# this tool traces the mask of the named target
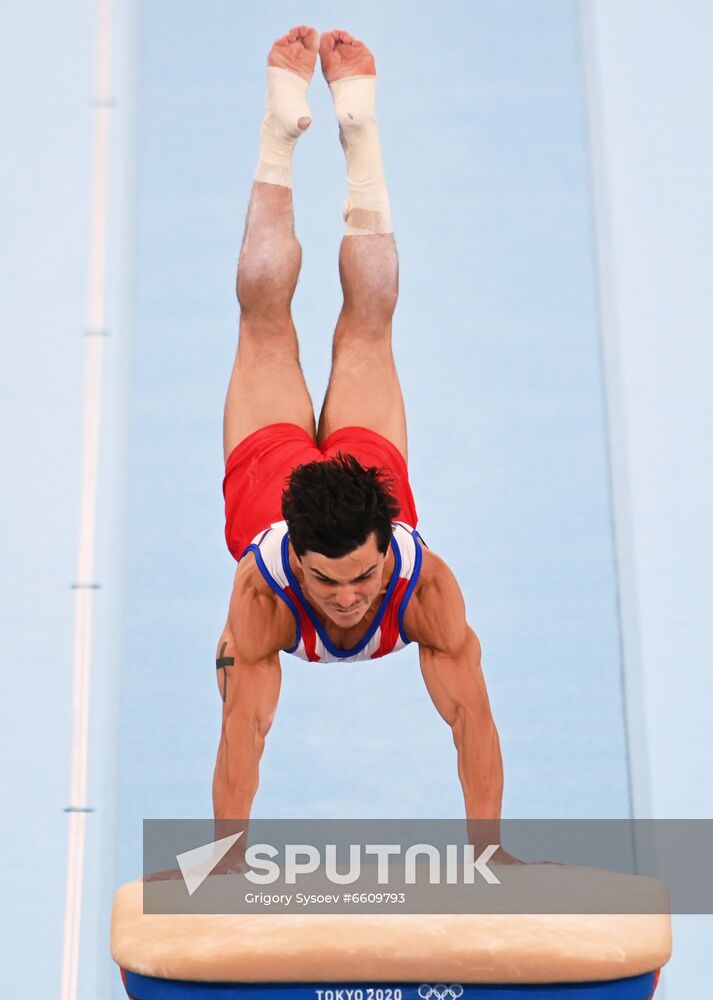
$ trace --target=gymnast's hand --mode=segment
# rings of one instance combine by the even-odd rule
[[[231,851],[226,856],[220,860],[210,872],[211,875],[243,874],[251,869],[246,861],[243,854],[233,856]],[[141,882],[150,882],[183,879],[183,874],[179,868],[172,868],[158,871],[142,876]]]
[[[145,882],[162,881],[173,879],[182,879],[183,877],[181,870],[177,868],[160,870],[141,877],[141,881]]]
[[[499,847],[497,851],[492,855],[487,864],[504,865],[520,865],[529,863],[515,857],[501,847]]]
[[[532,865],[536,864],[561,865],[562,863],[544,860],[532,861],[524,861],[515,857],[501,847],[492,855],[487,864],[502,865]]]
[[[245,860],[244,853],[234,856],[231,850],[212,870],[210,874],[216,875],[243,874],[251,870],[251,866]]]
[[[530,861],[525,861],[514,856],[499,846],[497,851],[489,858],[487,865],[530,865],[541,864],[558,865],[563,864],[558,862],[544,860]],[[476,847],[476,856],[478,852]]]
[[[209,875],[242,874],[251,870],[245,859],[245,847],[242,836],[244,829],[239,835],[240,839],[235,842],[223,857],[210,867]],[[184,878],[182,871],[178,868],[170,868],[157,871],[143,876],[142,881],[149,882],[172,880]],[[226,834],[235,833],[236,821],[229,821],[226,826],[219,820],[215,820],[214,835],[217,840]]]

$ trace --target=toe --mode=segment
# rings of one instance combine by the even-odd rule
[[[335,43],[334,32],[329,31],[322,34],[321,36],[319,45],[320,53],[325,54],[330,53],[335,48]]]
[[[303,39],[305,47],[311,52],[317,52],[320,47],[320,36],[316,29],[307,26]]]

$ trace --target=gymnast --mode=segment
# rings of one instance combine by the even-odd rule
[[[464,598],[452,570],[419,537],[414,499],[409,483],[405,408],[392,350],[392,319],[398,297],[398,264],[375,110],[376,69],[372,51],[344,30],[319,32],[300,25],[275,42],[269,53],[267,108],[238,267],[239,339],[225,404],[224,423],[226,542],[237,564],[226,625],[218,643],[216,665],[224,716],[212,790],[215,819],[248,818],[258,786],[259,762],[276,709],[281,683],[280,650],[313,662],[349,663],[382,657],[416,641],[424,683],[439,713],[452,730],[467,819],[500,820],[504,776],[499,741],[482,672],[480,640],[466,619]],[[348,189],[339,262],[343,303],[334,334],[330,377],[318,424],[301,368],[291,303],[300,271],[301,248],[294,231],[290,164],[295,146],[312,121],[306,97],[318,54],[333,99],[346,161]],[[516,862],[502,847],[493,861]]]
[[[452,728],[471,843],[498,843],[503,780],[499,742],[481,669],[479,640],[466,620],[463,596],[450,568],[421,540],[407,470],[407,439],[404,406],[391,348],[391,326],[397,298],[397,260],[375,118],[375,63],[369,50],[345,31],[318,32],[301,25],[274,43],[268,58],[268,103],[236,283],[241,310],[237,355],[227,395],[224,421],[226,541],[238,564],[225,628],[217,646],[217,674],[224,712],[213,787],[216,835],[223,821],[248,821],[258,782],[259,762],[278,701],[281,650],[311,662],[348,663],[382,657],[416,641],[424,681],[438,712]],[[661,967],[671,954],[670,918],[664,908],[642,912],[518,913],[523,891],[552,894],[575,886],[594,902],[614,883],[617,899],[654,880],[580,867],[522,864],[501,848],[490,860],[511,865],[515,908],[491,913],[237,913],[185,912],[186,891],[175,868],[144,879],[159,882],[160,909],[146,911],[143,881],[128,883],[116,893],[112,918],[112,950],[130,997],[145,1000],[231,997],[258,1000],[322,1000],[343,995],[445,1000],[517,997],[547,1000],[652,1000]],[[339,261],[344,300],[334,336],[331,377],[317,427],[302,373],[290,308],[302,256],[293,229],[290,165],[295,144],[311,123],[306,94],[318,53],[333,96],[347,163],[348,195]],[[243,872],[246,858],[229,853],[211,874]],[[663,883],[658,889],[662,908],[669,897]]]

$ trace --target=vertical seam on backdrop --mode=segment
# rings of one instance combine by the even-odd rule
[[[77,993],[87,811],[86,799],[91,668],[92,616],[96,585],[93,579],[96,542],[96,504],[98,481],[98,459],[105,321],[109,138],[112,104],[110,100],[112,0],[99,0],[94,71],[90,213],[89,266],[86,309],[87,321],[84,356],[85,365],[76,582],[74,586],[73,710],[71,745],[71,779],[68,815],[67,866],[61,996],[63,1000],[75,1000]]]
[[[629,468],[626,459],[624,413],[620,412],[622,427],[618,447],[621,458],[615,470],[612,408],[622,396],[617,374],[607,370],[607,360],[612,361],[611,343],[617,340],[616,291],[613,264],[605,261],[604,247],[612,238],[606,195],[605,163],[602,148],[601,99],[596,87],[595,24],[586,0],[578,0],[577,11],[580,62],[586,108],[585,120],[590,214],[593,238],[593,267],[596,302],[597,341],[600,363],[600,378],[607,466],[611,539],[612,543],[620,668],[619,674],[624,718],[624,731],[630,816],[636,819],[638,799],[649,798],[648,781],[644,777],[643,788],[636,782],[632,757],[632,725],[631,684],[634,674],[641,669],[640,655],[630,647],[634,640],[638,649],[638,617],[635,613],[635,592],[624,594],[621,551],[627,526],[631,545],[631,524],[628,482]],[[638,759],[647,753],[645,730],[638,732],[644,739],[644,746],[634,751]],[[635,865],[637,859],[636,841],[632,838],[632,849]],[[630,604],[629,614],[624,613],[624,600]],[[628,649],[625,633],[628,624],[630,631]],[[617,524],[617,509],[625,524]],[[620,496],[620,505],[616,503],[617,490]],[[600,137],[598,147],[596,137],[597,131]]]

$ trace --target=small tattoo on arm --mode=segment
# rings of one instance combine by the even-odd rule
[[[226,667],[234,665],[234,657],[224,655],[227,644],[224,640],[219,655],[216,661],[216,669],[223,669],[223,682],[222,699],[225,703],[227,692],[227,684],[228,676],[226,671]]]
[[[234,657],[224,656],[224,653],[228,642],[223,642],[219,656],[216,660],[216,668],[219,669],[234,665]]]

